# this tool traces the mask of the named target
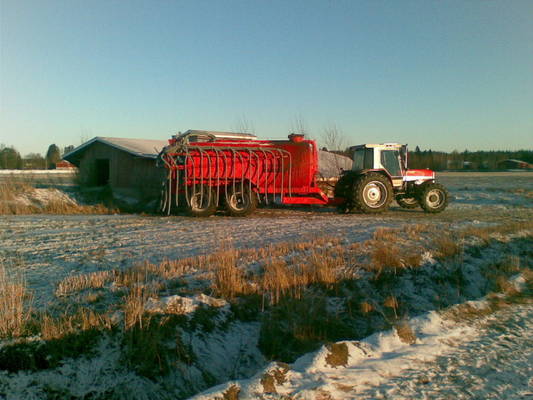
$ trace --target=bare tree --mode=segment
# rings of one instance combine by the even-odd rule
[[[324,145],[329,151],[333,151],[344,152],[346,147],[346,139],[335,123],[332,123],[325,127],[323,133],[322,138],[321,138]]]
[[[327,150],[331,153],[335,154],[334,159],[335,164],[335,168],[340,171],[341,168],[345,168],[346,166],[345,158],[346,154],[346,139],[335,123],[331,123],[323,129],[322,141]]]

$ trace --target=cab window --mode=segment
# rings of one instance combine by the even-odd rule
[[[372,148],[361,148],[354,151],[353,156],[353,163],[352,170],[357,171],[357,170],[372,169],[373,167],[373,156],[374,156]]]
[[[393,150],[386,150],[381,152],[381,163],[384,168],[388,171],[391,176],[401,176],[400,157],[399,151]]]

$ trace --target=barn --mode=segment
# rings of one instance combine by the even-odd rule
[[[64,160],[68,161],[78,167],[80,183],[86,187],[95,187],[108,185],[115,196],[123,196],[140,200],[148,200],[158,196],[165,173],[165,168],[156,166],[156,158],[161,149],[169,143],[165,140],[135,139],[108,137],[95,137],[63,156]]]
[[[508,159],[498,162],[498,169],[532,169],[533,165],[528,163],[524,161],[513,159]]]

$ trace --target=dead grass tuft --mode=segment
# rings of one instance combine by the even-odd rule
[[[400,249],[396,245],[380,242],[376,242],[371,252],[371,264],[370,268],[375,271],[377,278],[383,272],[392,272],[396,273],[398,269],[403,267],[400,257]]]
[[[435,239],[433,244],[436,249],[436,253],[439,258],[448,258],[456,256],[462,253],[463,251],[462,245],[458,239],[454,240],[448,236],[449,234],[439,236]]]
[[[72,314],[65,313],[58,317],[54,317],[46,313],[41,315],[38,322],[41,337],[45,340],[49,340],[60,339],[68,335],[93,329],[100,330],[110,330],[113,325],[110,317],[105,314],[100,314],[85,308],[81,308],[76,313]]]
[[[56,296],[64,296],[79,291],[91,288],[95,289],[104,287],[105,284],[113,280],[115,276],[115,271],[111,270],[112,271],[101,271],[78,275],[68,276],[58,283],[55,293]]]
[[[349,353],[346,343],[335,343],[326,346],[329,351],[328,355],[326,357],[326,362],[329,366],[334,367],[340,367],[338,366],[346,367],[348,360]]]
[[[225,391],[224,391],[222,395],[223,395],[222,399],[225,400],[237,400],[239,399],[239,395],[241,390],[239,386],[233,384]]]
[[[6,270],[4,265],[0,263],[0,314],[1,318],[0,325],[0,337],[6,338],[13,337],[19,337],[25,333],[27,324],[31,318],[31,303],[32,297],[26,286],[24,278],[21,274],[9,275]]]
[[[365,314],[367,314],[373,311],[374,310],[374,306],[370,303],[365,301],[360,304],[360,308],[362,313]]]
[[[214,275],[213,280],[213,288],[216,294],[229,299],[233,299],[236,295],[250,293],[249,285],[245,278],[244,273],[237,265],[238,251],[234,249],[217,252],[217,260],[213,260],[215,265],[212,267]]]
[[[382,227],[376,229],[373,235],[374,240],[390,242],[394,242],[398,240],[398,230],[390,228]]]
[[[417,338],[414,332],[409,324],[407,320],[402,320],[398,322],[397,322],[394,327],[397,334],[401,341],[404,343],[411,345],[415,343]]]

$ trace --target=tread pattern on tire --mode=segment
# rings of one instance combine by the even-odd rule
[[[392,186],[388,178],[379,173],[372,172],[362,176],[354,182],[352,193],[352,201],[356,209],[357,209],[364,213],[379,213],[384,212],[388,209],[393,197],[393,193]],[[363,191],[366,185],[373,181],[379,181],[386,187],[387,197],[382,205],[376,208],[368,206],[363,199]]]
[[[420,205],[425,212],[430,213],[438,213],[443,211],[447,206],[449,202],[449,194],[446,188],[442,185],[438,183],[425,183],[421,189],[419,197],[419,201]],[[441,191],[444,196],[444,199],[438,208],[433,207],[427,203],[427,194],[431,191],[436,189]]]
[[[246,183],[244,186],[244,196],[249,196],[249,206],[242,210],[238,210],[232,207],[231,206],[227,197],[225,200],[225,207],[229,215],[236,217],[241,217],[248,216],[256,210],[258,203],[257,197],[254,191],[250,192],[249,186]],[[233,190],[231,186],[228,190],[228,193],[231,197]],[[239,187],[240,190],[240,184]]]
[[[201,209],[193,209],[189,204],[187,207],[187,211],[189,215],[196,217],[207,217],[213,215],[216,211],[217,207],[216,200],[216,194],[212,188],[206,185],[196,185],[196,188],[189,188],[188,197],[189,195],[189,203],[194,193],[198,193],[204,190],[204,196],[208,196],[210,200],[209,204],[205,208]]]

